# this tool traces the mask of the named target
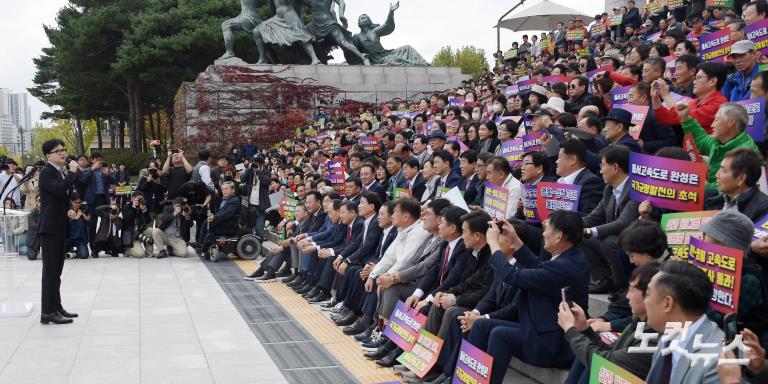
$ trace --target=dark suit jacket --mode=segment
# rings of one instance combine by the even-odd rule
[[[444,272],[444,277],[442,283],[440,281],[440,274],[446,247],[448,247],[448,243],[444,241],[441,245],[437,260],[420,280],[418,288],[422,290],[427,295],[443,291],[457,284],[460,280],[467,261],[468,257],[472,257],[471,250],[467,250],[463,240],[459,240],[451,253],[447,268]]]
[[[383,230],[379,227],[378,216],[374,216],[368,226],[367,231],[365,231],[364,242],[361,238],[361,244],[345,258],[345,262],[351,265],[362,265],[370,259],[376,256],[375,252],[381,240]],[[363,220],[363,229],[364,227],[364,218]]]
[[[347,197],[347,200],[352,202],[356,204],[359,204],[361,198],[361,194],[359,192],[358,194],[354,196],[351,198]]]
[[[454,187],[459,186],[463,178],[454,172],[450,172],[446,179],[446,182],[444,187],[450,189]],[[430,199],[434,199],[437,193],[439,187],[441,187],[441,183],[442,179],[441,178],[437,178],[434,183],[434,188],[430,197]]]
[[[405,179],[401,180],[397,187],[402,188],[410,189],[412,197],[418,200],[416,201],[420,201],[423,195],[426,190],[426,180],[420,172],[416,176],[413,188],[409,188],[409,181]]]
[[[753,187],[744,192],[737,197],[737,203],[738,211],[750,218],[753,222],[757,222],[768,214],[768,196],[760,191],[757,187]],[[726,202],[723,194],[705,200],[705,210],[722,210]]]
[[[650,108],[645,120],[641,131],[639,137],[643,142],[643,151],[653,155],[659,149],[670,146],[676,146],[676,137],[673,129],[671,126],[663,125],[657,120],[653,114],[653,108]]]
[[[333,248],[341,244],[345,241],[346,237],[347,229],[347,225],[340,222],[335,224],[331,224],[330,229],[330,236],[323,240],[318,241],[313,238],[318,248]]]
[[[68,219],[67,214],[69,206],[69,200],[68,195],[71,188],[77,177],[77,173],[67,172],[63,178],[53,165],[48,164],[40,170],[39,184],[41,208],[40,209],[40,220],[38,226],[37,233],[43,235],[59,235],[66,238],[68,231]]]
[[[526,346],[522,358],[523,362],[542,367],[561,366],[574,359],[569,345],[564,338],[564,333],[557,323],[558,307],[561,301],[561,288],[569,287],[568,297],[587,311],[588,299],[589,267],[583,254],[575,246],[552,260],[543,262],[531,252],[528,246],[524,246],[513,255],[516,261],[514,265],[510,264],[503,253],[498,251],[491,256],[490,263],[496,274],[502,277],[503,281],[517,288],[520,292],[518,307],[520,329],[523,335],[521,340]]]
[[[381,184],[378,180],[376,180],[367,191],[374,192],[378,194],[381,199],[382,203],[387,201],[386,187]],[[363,188],[365,189],[365,185]]]
[[[582,186],[579,198],[579,206],[578,211],[583,216],[589,214],[599,203],[602,198],[602,194],[605,188],[602,178],[596,175],[589,170],[589,169],[584,168],[574,180],[574,184]]]
[[[305,225],[306,229],[301,233],[311,234],[320,230],[325,223],[327,215],[321,207],[315,215],[310,213],[308,219],[308,223]]]
[[[641,153],[643,152],[636,140],[632,138],[629,134],[626,134],[615,143],[614,145],[623,145],[629,148],[631,152],[636,152]]]
[[[629,191],[630,189],[629,180],[627,180],[619,200],[619,205],[617,206],[613,194],[613,187],[606,186],[603,193],[603,198],[593,211],[583,218],[584,227],[589,228],[596,227],[598,232],[598,237],[602,238],[613,235],[618,235],[624,229],[637,219],[639,215],[638,210],[639,203],[629,199]]]
[[[472,249],[467,249],[469,253],[458,283],[449,289],[445,292],[456,295],[456,306],[471,308],[475,307],[488,290],[493,280],[494,273],[488,262],[491,255],[490,248],[487,244],[478,254],[476,258],[472,253]]]
[[[382,235],[378,246],[375,251],[373,257],[367,260],[376,262],[380,261],[384,254],[397,236],[398,232],[396,227],[393,227],[389,232],[385,238],[383,235],[384,230],[382,228]]]
[[[480,301],[474,308],[482,315],[486,314],[493,319],[501,319],[515,321],[517,320],[517,307],[515,299],[517,291],[516,287],[511,286],[503,281],[502,277],[494,273],[493,276],[493,281],[490,288]],[[514,316],[514,320],[509,318]]]
[[[352,228],[351,229],[349,240],[348,242],[345,230],[342,244],[333,247],[334,255],[339,256],[343,259],[347,257],[361,246],[364,228],[363,224],[364,220],[362,216],[357,216],[351,225],[347,226]]]
[[[119,232],[122,228],[122,220],[119,216],[113,220],[110,216],[111,206],[109,205],[98,206],[95,210],[96,216],[91,219],[94,220],[100,220],[95,235],[94,242],[104,242],[109,240],[110,230],[112,224],[115,224],[115,231],[112,235],[119,238]]]
[[[463,178],[459,185],[459,189],[464,192],[464,200],[468,205],[472,203],[475,199],[477,195],[477,185],[479,181],[479,176],[475,173],[472,177],[469,187],[467,187],[467,178]]]
[[[222,202],[215,214],[211,226],[231,225],[227,222],[232,220],[235,216],[239,216],[241,204],[240,199],[237,195],[227,199],[222,200]]]
[[[78,172],[77,177],[84,186],[85,190],[81,191],[83,200],[84,200],[90,204],[92,204],[95,199],[96,194],[96,183],[94,173],[96,172],[91,168]],[[107,195],[110,184],[113,184],[114,182],[111,176],[102,174],[104,191]],[[101,172],[101,169],[96,171]]]

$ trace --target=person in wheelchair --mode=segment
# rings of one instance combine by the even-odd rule
[[[208,216],[209,229],[209,235],[206,240],[206,247],[211,245],[217,236],[239,236],[240,232],[239,228],[240,200],[236,193],[236,187],[233,181],[226,181],[221,184],[222,198],[216,213]]]

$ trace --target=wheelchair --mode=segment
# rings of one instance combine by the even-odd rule
[[[247,260],[255,260],[262,253],[262,244],[263,240],[250,231],[246,226],[240,225],[240,217],[236,216],[215,228],[215,234],[210,232],[214,229],[209,228],[209,232],[205,237],[202,257],[210,261],[215,262],[227,259],[230,253],[235,253],[240,259]]]

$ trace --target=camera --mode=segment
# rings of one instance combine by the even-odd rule
[[[179,149],[171,149],[171,153],[174,154],[179,153]]]
[[[159,179],[160,177],[159,173],[157,169],[148,169],[148,173],[152,179]]]
[[[137,239],[145,248],[154,244],[154,240],[151,236],[147,236],[143,234],[138,234]]]
[[[80,207],[80,211],[84,213],[88,213],[89,211],[88,203],[86,201],[82,201]]]
[[[191,207],[187,204],[185,203],[181,208],[182,213],[187,214],[187,215],[191,214]]]
[[[78,258],[78,252],[77,248],[73,246],[65,253],[65,258],[68,259],[73,259]]]
[[[144,197],[142,196],[137,196],[137,201],[139,205],[145,205],[146,207],[146,201]]]

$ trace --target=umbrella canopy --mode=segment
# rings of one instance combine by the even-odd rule
[[[528,8],[521,11],[512,17],[501,21],[496,27],[508,29],[515,31],[550,31],[555,29],[558,22],[563,22],[567,27],[567,23],[578,16],[588,20],[595,16],[587,16],[580,12],[565,6],[546,0],[543,1]]]

